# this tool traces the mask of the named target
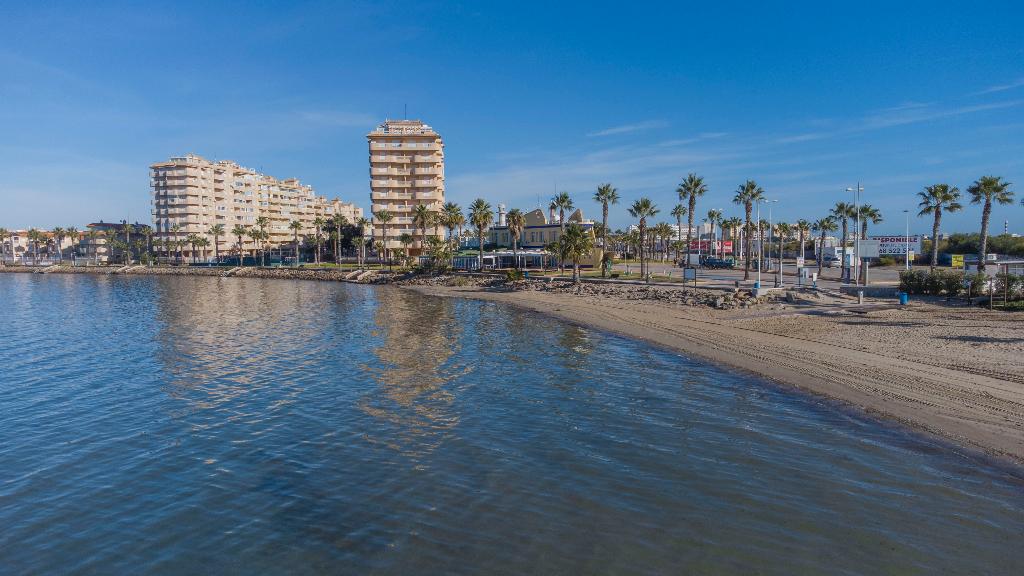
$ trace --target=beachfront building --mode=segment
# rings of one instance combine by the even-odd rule
[[[135,259],[145,252],[151,252],[151,248],[148,244],[152,236],[152,229],[149,225],[137,223],[131,224],[126,228],[125,222],[106,222],[102,221],[87,224],[86,229],[76,247],[76,256],[88,262],[102,263],[113,262],[122,262],[124,255],[122,244],[131,244]],[[114,240],[118,241],[117,247],[111,244]]]
[[[222,254],[237,251],[237,238],[231,232],[236,225],[248,228],[258,227],[259,217],[266,217],[267,223],[263,229],[268,235],[267,246],[274,247],[293,243],[295,232],[289,226],[293,220],[303,224],[298,236],[313,234],[315,218],[330,219],[336,206],[354,216],[360,209],[336,199],[332,202],[316,194],[311,186],[302,184],[297,178],[278,179],[228,160],[212,161],[190,154],[151,165],[152,210],[155,241],[184,240],[190,233],[215,241],[208,232],[215,224],[223,225],[225,234],[219,238]],[[252,253],[259,247],[251,237],[243,236],[242,251]],[[191,246],[184,246],[183,257],[192,258]],[[204,256],[213,252],[209,249],[203,249]]]
[[[345,217],[349,224],[356,225],[359,219],[364,217],[363,209],[355,204],[350,202],[344,202],[336,198],[330,202],[330,207],[328,211],[333,215],[339,214]]]
[[[0,238],[0,262],[11,264],[30,264],[34,263],[49,264],[69,256],[73,241],[71,237],[66,235],[61,238],[59,247],[57,244],[57,239],[53,231],[43,230],[36,230],[39,234],[37,241],[33,241],[31,230],[18,229],[20,230],[9,230],[6,238]]]
[[[516,246],[526,252],[533,251],[541,253],[547,245],[558,240],[562,229],[558,216],[553,209],[549,209],[548,218],[539,207],[525,214],[525,225]],[[505,249],[512,248],[512,238],[505,220],[506,214],[504,205],[499,204],[497,219],[494,226],[490,228],[485,244]],[[597,242],[594,229],[595,221],[584,218],[581,210],[577,209],[566,218],[566,226],[572,223],[579,225],[594,238],[594,247],[589,258],[580,265],[599,267],[603,253]],[[477,242],[473,240],[474,247]]]
[[[370,170],[370,190],[373,218],[372,234],[377,241],[385,241],[388,249],[401,248],[400,235],[408,233],[415,239],[410,248],[410,255],[422,254],[420,231],[414,222],[414,211],[418,205],[426,205],[430,211],[439,213],[444,203],[445,184],[444,175],[444,146],[441,137],[433,128],[419,120],[387,120],[368,134]],[[390,222],[382,222],[375,215],[384,210],[391,216]],[[427,237],[434,236],[442,227],[427,226]]]

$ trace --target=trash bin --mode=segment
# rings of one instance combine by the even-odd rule
[[[899,303],[901,305],[907,305],[908,303],[909,297],[908,293],[904,292],[900,292],[898,293]]]

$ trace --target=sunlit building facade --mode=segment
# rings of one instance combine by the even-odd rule
[[[373,235],[376,240],[386,240],[388,250],[401,247],[399,237],[407,232],[415,239],[409,250],[413,255],[422,253],[419,231],[412,219],[417,205],[425,205],[433,212],[439,212],[443,206],[445,190],[443,141],[437,132],[420,120],[387,120],[368,134],[372,215],[385,211],[391,215],[391,220],[385,224],[379,218],[373,217]],[[436,235],[432,225],[427,230],[427,237]]]

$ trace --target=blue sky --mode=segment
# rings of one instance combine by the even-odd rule
[[[600,216],[590,197],[598,183],[612,182],[627,203],[645,194],[658,204],[666,221],[680,180],[691,170],[705,176],[711,190],[697,209],[719,208],[738,216],[731,194],[747,177],[759,181],[785,220],[819,217],[860,179],[867,199],[887,217],[878,232],[903,231],[903,209],[915,207],[914,194],[925,185],[945,181],[964,188],[982,174],[1002,175],[1024,196],[1024,62],[1023,9],[1013,3],[893,2],[684,3],[298,2],[107,3],[3,2],[0,37],[0,227],[78,225],[101,219],[149,220],[148,164],[187,152],[236,161],[279,177],[297,176],[326,195],[369,205],[366,132],[386,117],[422,118],[442,133],[446,143],[448,199],[467,205],[475,197],[528,209],[560,190],[569,191],[588,216]],[[1024,233],[1024,206],[996,207],[992,227]],[[973,206],[944,220],[946,231],[976,230],[981,210]],[[629,224],[624,203],[611,213],[614,227]],[[912,228],[925,232],[929,222],[913,217]]]

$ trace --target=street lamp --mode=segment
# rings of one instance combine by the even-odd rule
[[[772,208],[772,204],[779,202],[777,199],[765,200],[768,204],[769,210],[769,233],[768,255],[769,265],[771,262],[771,240],[774,229],[773,227]],[[778,276],[778,271],[776,271],[776,275],[775,286],[779,288],[780,282]],[[781,261],[781,252],[780,254],[780,263]]]
[[[846,192],[853,192],[855,196],[855,215],[856,219],[855,236],[855,256],[854,261],[855,285],[859,286],[860,276],[860,269],[859,246],[861,226],[860,220],[859,203],[860,193],[864,190],[858,181],[856,188],[846,188]],[[845,259],[845,237],[843,243],[844,247],[843,256]]]
[[[906,216],[905,244],[905,269],[908,270],[910,269],[909,251],[909,210],[904,209],[903,212]]]
[[[761,230],[760,207],[760,203],[767,201],[763,198],[757,200],[757,211],[756,211],[758,247],[757,252],[757,279],[755,283],[755,289],[760,289],[761,283],[762,253],[763,255],[763,235]]]

